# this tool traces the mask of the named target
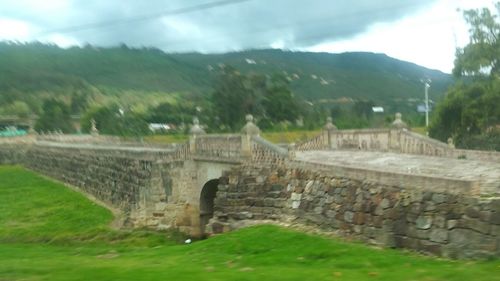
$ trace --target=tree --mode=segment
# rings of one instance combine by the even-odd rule
[[[30,108],[25,102],[21,101],[14,101],[14,102],[2,108],[4,110],[1,110],[2,114],[9,115],[14,115],[21,118],[25,118],[28,117],[31,112]]]
[[[255,78],[252,79],[242,74],[235,69],[229,66],[225,66],[217,78],[214,86],[214,90],[211,99],[216,117],[219,128],[223,128],[226,126],[233,130],[237,130],[239,126],[241,126],[244,121],[244,114],[251,114],[256,115],[260,112],[258,91],[252,91],[254,86],[259,80]]]
[[[289,82],[286,77],[280,74],[273,75],[267,88],[266,89],[264,98],[263,103],[265,114],[270,118],[272,122],[293,121],[299,117],[299,111],[297,103],[292,93],[289,88]]]
[[[357,100],[354,104],[352,109],[354,114],[359,118],[364,118],[368,120],[372,118],[373,114],[373,108],[375,104],[372,100],[366,101]]]
[[[79,91],[80,92],[75,92],[71,97],[71,112],[74,114],[80,114],[85,112],[89,105],[88,96],[87,92],[83,92]]]
[[[70,109],[66,104],[62,102],[55,99],[49,99],[44,102],[42,107],[43,113],[37,121],[35,125],[35,130],[38,132],[48,132],[61,131],[64,133],[71,133],[75,131],[71,123]]]
[[[469,10],[464,12],[464,17],[470,27],[470,41],[468,45],[462,49],[457,49],[455,62],[455,66],[453,72],[456,76],[469,75],[478,76],[482,76],[485,72],[498,77],[500,74],[500,23],[499,19],[500,9],[500,2],[497,2],[495,6],[498,14],[492,14],[490,10],[486,8],[479,10]]]
[[[454,73],[458,78],[464,78],[449,90],[443,101],[438,104],[429,131],[432,137],[445,141],[449,137],[453,137],[457,146],[463,148],[500,149],[499,127],[500,123],[500,25],[499,16],[492,14],[488,9],[464,11],[464,16],[470,27],[470,43],[462,49],[457,49],[455,62]],[[497,13],[500,13],[500,1],[496,5]]]
[[[127,136],[140,136],[147,135],[149,132],[148,124],[145,120],[144,116],[134,112],[122,110],[117,104],[113,104],[111,105],[98,107],[90,110],[84,115],[81,121],[82,129],[85,132],[89,132],[91,127],[91,121],[92,119],[96,121],[96,126],[100,133],[112,135]]]
[[[192,118],[195,114],[196,110],[193,106],[182,104],[172,104],[168,102],[163,102],[157,106],[150,109],[148,120],[153,123],[165,123],[174,124],[178,125],[182,123],[190,122]]]
[[[217,119],[215,123],[220,127],[226,126],[233,130],[238,130],[243,124],[245,114],[252,114],[259,120],[259,124],[267,128],[271,127],[276,123],[286,121],[293,121],[299,117],[300,113],[298,103],[289,88],[289,81],[281,74],[275,74],[270,77],[260,74],[242,74],[232,67],[225,67],[213,86],[215,90],[212,96],[213,111]]]

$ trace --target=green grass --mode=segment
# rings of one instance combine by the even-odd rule
[[[54,182],[49,181],[34,174],[25,171],[19,167],[3,167],[0,171],[0,226],[0,241],[48,241],[61,236],[69,237],[99,231],[113,219],[111,212],[103,208],[98,207],[91,201],[83,200],[81,195],[66,188]]]
[[[427,135],[427,128],[425,127],[413,127],[412,126],[411,131],[425,136]]]
[[[130,231],[113,230],[108,226],[112,219],[112,213],[88,200],[80,194],[19,167],[0,166],[0,280],[252,280],[434,280],[478,280],[491,281],[500,280],[500,261],[452,261],[426,257],[400,251],[375,249],[361,244],[344,242],[329,238],[305,234],[275,226],[257,226],[214,237],[188,245],[176,243],[171,233],[152,233],[144,230]]]
[[[296,143],[304,141],[316,136],[322,133],[318,130],[314,131],[308,131],[303,130],[299,131],[275,132],[262,132],[262,137],[274,143]],[[187,141],[189,137],[188,135],[180,134],[168,134],[166,135],[151,135],[144,138],[147,142],[159,144],[166,143],[181,143]]]
[[[180,143],[186,142],[188,140],[189,136],[184,134],[166,134],[164,135],[154,135],[146,136],[144,139],[146,142],[158,144]]]
[[[275,132],[264,132],[262,133],[262,137],[274,143],[299,143],[310,139],[320,134],[322,132],[318,130],[314,131],[310,131],[302,130],[300,131]]]

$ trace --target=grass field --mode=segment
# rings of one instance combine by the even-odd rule
[[[320,134],[320,131],[291,131],[287,132],[262,132],[262,137],[274,143],[296,143],[304,141],[309,139],[315,136]],[[145,141],[152,143],[159,143],[157,144],[166,143],[179,143],[187,141],[189,136],[181,134],[169,134],[165,135],[153,135],[145,137]]]
[[[258,226],[214,237],[187,245],[179,244],[183,237],[173,232],[159,233],[142,230],[128,231],[111,229],[109,225],[113,218],[112,213],[90,201],[82,195],[62,185],[45,179],[20,167],[0,166],[0,280],[205,280],[399,280],[447,281],[452,280],[478,280],[491,281],[500,280],[500,261],[452,261],[426,257],[394,250],[381,250],[355,243],[348,243],[329,238],[305,234],[275,226]]]

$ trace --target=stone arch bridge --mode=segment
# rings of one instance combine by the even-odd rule
[[[0,140],[0,163],[18,164],[76,187],[110,206],[122,210],[126,217],[125,224],[134,227],[148,227],[160,229],[175,227],[194,236],[227,231],[250,224],[265,222],[307,225],[340,235],[373,244],[414,249],[450,257],[500,256],[500,153],[455,149],[451,143],[447,144],[408,131],[398,119],[390,129],[337,130],[330,120],[319,135],[303,143],[280,146],[263,139],[250,117],[241,133],[217,135],[205,134],[195,121],[189,141],[182,144],[158,146],[124,142],[114,138],[96,135],[42,135]]]

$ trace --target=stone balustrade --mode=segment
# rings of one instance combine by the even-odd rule
[[[223,135],[200,135],[195,137],[194,144],[194,148],[193,152],[196,156],[217,158],[238,159],[242,158],[242,136],[238,134],[227,134]]]
[[[281,163],[286,159],[289,158],[289,152],[285,149],[270,142],[264,139],[259,136],[252,136],[252,161],[260,163],[272,163],[276,164]]]

